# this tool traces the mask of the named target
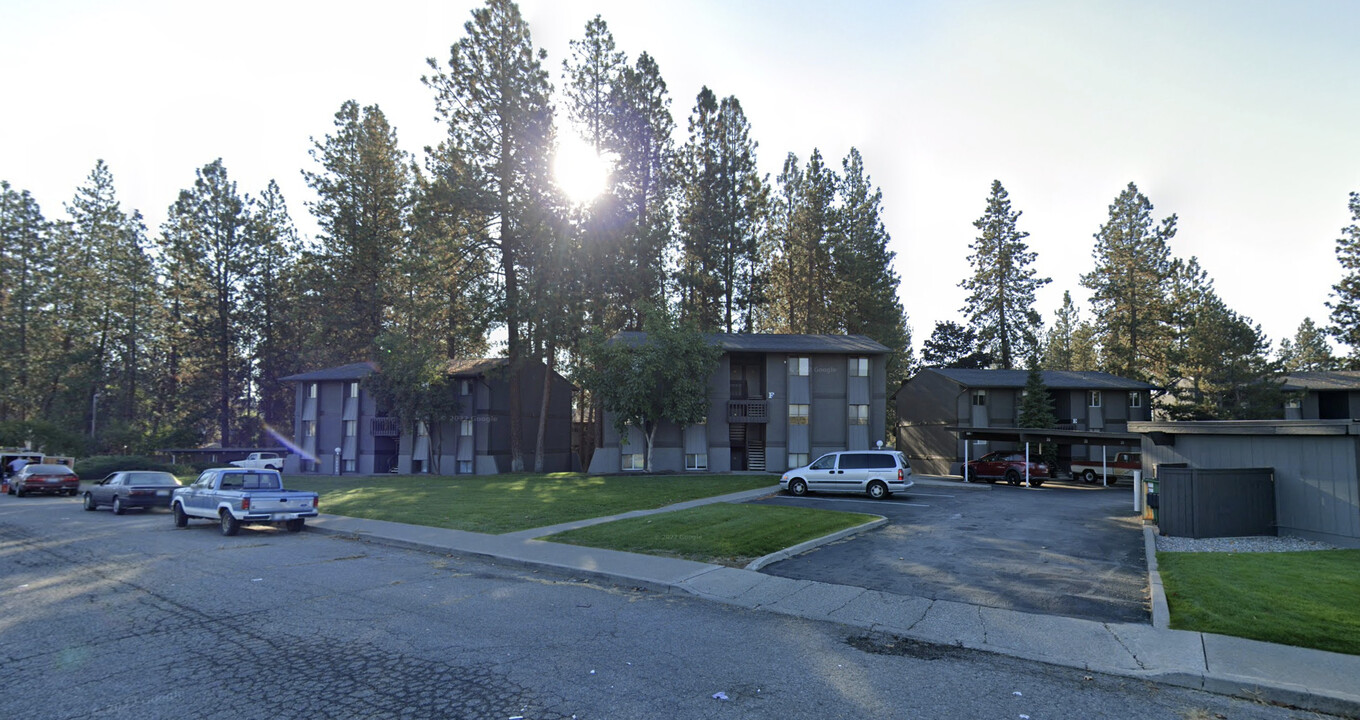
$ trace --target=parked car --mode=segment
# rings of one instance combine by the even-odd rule
[[[1119,452],[1109,461],[1103,463],[1098,459],[1071,461],[1071,473],[1074,478],[1080,478],[1088,484],[1093,484],[1103,478],[1108,485],[1115,485],[1121,479],[1132,480],[1134,472],[1142,470],[1141,453],[1137,452]]]
[[[1022,485],[1026,480],[1026,461],[1024,452],[1010,451],[995,451],[966,464],[967,479],[971,480],[978,479],[992,484],[999,480],[1004,480],[1011,485]],[[1043,462],[1032,457],[1028,467],[1030,485],[1034,487],[1041,486],[1050,476],[1049,467]]]
[[[205,470],[192,485],[175,489],[170,500],[176,528],[186,527],[190,518],[203,518],[219,521],[222,535],[235,536],[243,523],[282,523],[288,532],[300,532],[304,527],[306,517],[318,517],[318,496],[315,492],[291,491],[283,487],[280,473],[274,470],[229,467]]]
[[[160,507],[169,508],[173,490],[182,484],[169,472],[150,471],[122,471],[112,473],[97,484],[84,492],[84,509],[91,512],[102,506],[111,506],[114,514],[121,515],[126,509]]]
[[[256,452],[248,455],[245,459],[230,462],[229,464],[238,467],[260,469],[271,469],[282,471],[284,460],[278,453],[272,452]]]
[[[875,499],[885,498],[895,492],[903,492],[914,485],[910,463],[901,452],[887,450],[872,451],[842,451],[825,454],[808,465],[784,472],[780,480],[781,488],[796,496],[801,496],[811,491],[822,492],[864,493]]]
[[[66,494],[74,497],[79,491],[79,477],[71,468],[64,465],[42,463],[27,465],[12,477],[7,492],[12,495],[21,496],[32,493]]]

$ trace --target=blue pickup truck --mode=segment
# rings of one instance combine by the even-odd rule
[[[277,471],[269,469],[248,469],[234,467],[205,470],[192,485],[175,489],[171,499],[171,508],[176,527],[186,527],[190,518],[212,519],[220,522],[222,535],[235,536],[243,523],[282,523],[289,532],[300,532],[304,527],[306,518],[318,516],[318,495],[312,492],[292,491],[283,488],[281,476]]]

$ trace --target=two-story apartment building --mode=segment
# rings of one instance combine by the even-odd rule
[[[476,358],[451,361],[445,370],[453,379],[459,409],[454,418],[431,431],[422,424],[413,429],[404,426],[363,387],[363,379],[379,371],[373,363],[363,362],[284,377],[297,386],[292,454],[285,463],[285,473],[380,473],[497,474],[511,469],[509,389],[505,358]],[[570,438],[573,385],[554,372],[552,377],[545,441],[545,469],[551,472],[572,470]],[[526,464],[531,463],[536,443],[546,367],[540,363],[527,367],[521,380],[521,435]]]
[[[1313,371],[1289,373],[1284,379],[1281,387],[1286,397],[1282,418],[1288,420],[1347,420],[1360,418],[1360,371]]]
[[[1007,434],[1002,429],[1016,428],[1027,377],[1026,370],[972,370],[927,368],[906,381],[893,396],[898,418],[896,432],[897,448],[905,453],[919,473],[949,474],[966,458],[975,458],[991,451],[1017,448],[1017,442],[999,439]],[[1044,371],[1040,375],[1049,392],[1057,420],[1057,429],[1068,436],[1056,440],[1060,467],[1066,467],[1072,460],[1101,459],[1101,434],[1111,435],[1109,445],[1128,445],[1128,422],[1151,419],[1150,396],[1156,386],[1100,372]],[[986,434],[968,430],[994,429],[992,440],[967,437]]]
[[[652,456],[653,470],[685,472],[780,471],[806,464],[829,450],[868,449],[885,436],[887,347],[863,336],[754,334],[708,334],[706,340],[723,348],[721,358],[708,383],[709,414],[704,424],[681,428],[665,421],[656,431]],[[603,413],[596,435],[600,440],[589,467],[593,473],[645,470],[645,444],[640,428],[631,428],[621,437],[609,413]],[[618,333],[614,341],[642,342],[643,333]]]

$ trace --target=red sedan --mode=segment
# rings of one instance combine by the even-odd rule
[[[79,491],[79,478],[73,470],[65,465],[53,464],[29,464],[17,473],[10,481],[8,493],[13,495],[22,496],[32,493],[43,493],[77,495]]]

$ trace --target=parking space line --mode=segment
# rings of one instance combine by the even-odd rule
[[[901,506],[918,507],[931,507],[927,504],[894,501],[870,500],[861,500],[838,498],[825,497],[809,498],[800,498],[788,497],[782,499],[793,500],[809,500],[814,499],[820,502],[832,502],[847,503],[870,504],[882,507],[897,507]]]

